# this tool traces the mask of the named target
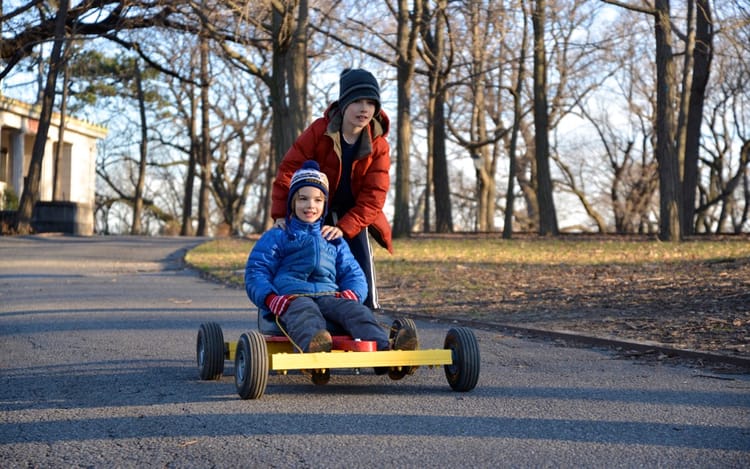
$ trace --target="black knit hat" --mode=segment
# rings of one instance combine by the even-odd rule
[[[369,99],[375,101],[376,105],[375,116],[379,113],[381,107],[380,96],[380,89],[377,80],[369,71],[362,69],[350,69],[348,68],[343,70],[340,76],[339,87],[340,91],[339,96],[339,107],[342,113],[343,113],[348,105],[357,100],[364,99]]]

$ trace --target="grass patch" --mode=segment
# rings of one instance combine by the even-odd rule
[[[542,275],[545,268],[567,266],[574,267],[641,266],[645,269],[661,264],[688,263],[722,263],[750,257],[750,244],[746,238],[729,238],[718,240],[703,240],[669,243],[633,238],[588,238],[584,237],[551,239],[547,238],[516,239],[510,240],[482,238],[468,236],[464,239],[452,238],[431,238],[421,237],[395,240],[393,256],[376,246],[375,251],[376,269],[381,279],[398,284],[407,281],[410,287],[442,288],[446,285],[468,291],[485,288],[472,273],[491,271],[498,266],[512,270],[535,270]],[[244,268],[247,257],[254,244],[253,239],[227,239],[211,240],[190,251],[185,258],[187,262],[204,273],[231,284],[243,285]]]
[[[248,255],[254,244],[252,240],[235,238],[221,238],[204,243],[188,252],[185,257],[185,261],[193,267],[211,277],[230,284],[240,286],[244,286],[244,270]]]
[[[573,330],[590,334],[660,342],[683,348],[735,354],[747,353],[747,338],[750,334],[750,244],[748,236],[698,237],[682,243],[665,243],[644,237],[569,235],[553,238],[526,236],[509,240],[483,235],[454,235],[441,237],[418,236],[394,241],[394,256],[379,247],[374,248],[380,306],[393,315],[418,315],[458,321],[466,319],[547,329]],[[242,288],[245,262],[255,241],[248,239],[216,239],[195,248],[186,255],[186,261],[209,276]]]

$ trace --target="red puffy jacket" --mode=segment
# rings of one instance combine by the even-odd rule
[[[350,240],[366,227],[377,242],[391,253],[393,252],[391,227],[383,211],[390,183],[390,149],[386,138],[389,130],[390,122],[383,110],[373,118],[365,132],[352,166],[351,186],[355,204],[346,214],[339,219],[337,225]],[[323,117],[316,119],[297,139],[285,155],[279,167],[272,191],[272,218],[277,219],[286,217],[289,184],[293,173],[301,167],[305,160],[314,159],[329,179],[329,202],[337,189],[341,174],[341,126],[342,116],[338,108],[338,103],[334,102],[326,110]]]

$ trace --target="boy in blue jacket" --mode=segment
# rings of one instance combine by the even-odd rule
[[[326,321],[336,324],[354,338],[376,341],[378,350],[388,350],[391,344],[385,330],[377,322],[371,310],[362,303],[369,292],[364,273],[352,254],[340,231],[333,227],[321,225],[328,208],[328,180],[315,161],[311,160],[304,163],[301,169],[295,172],[291,180],[287,204],[287,219],[285,228],[273,228],[262,235],[248,257],[245,273],[245,286],[248,297],[260,308],[267,308],[275,315],[293,342],[306,352],[331,351],[333,338],[326,328]],[[393,349],[417,349],[417,340],[412,331],[403,330],[394,340]]]

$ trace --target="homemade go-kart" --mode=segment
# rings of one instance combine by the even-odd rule
[[[480,355],[477,340],[472,330],[465,327],[454,327],[449,330],[445,338],[443,349],[377,351],[375,342],[356,339],[340,333],[333,324],[328,327],[333,337],[332,352],[301,353],[281,329],[270,312],[261,310],[258,314],[258,330],[250,330],[242,334],[237,342],[225,342],[220,324],[209,322],[201,324],[198,332],[196,350],[199,373],[201,380],[219,380],[223,374],[225,360],[233,360],[235,364],[234,372],[236,389],[241,399],[257,399],[263,395],[267,387],[269,372],[274,371],[285,374],[291,370],[298,370],[310,374],[314,384],[323,385],[329,381],[331,369],[348,369],[375,368],[377,374],[387,374],[393,380],[399,380],[414,373],[419,366],[433,367],[443,365],[448,384],[454,391],[463,392],[472,390],[477,384],[480,367]],[[401,328],[411,328],[416,336],[416,326],[411,319],[395,319],[390,329],[390,338],[394,339]]]

